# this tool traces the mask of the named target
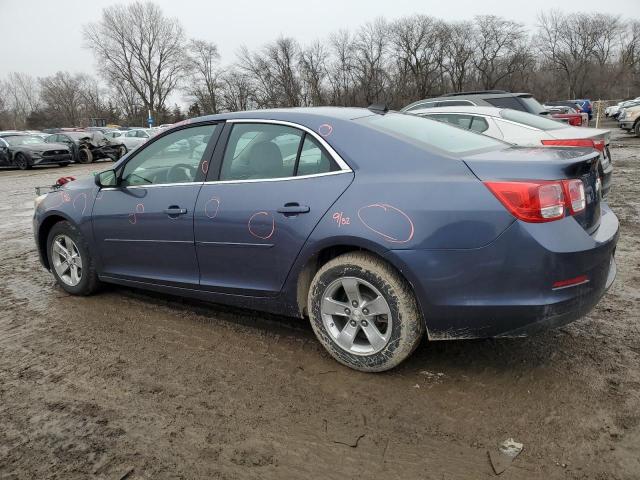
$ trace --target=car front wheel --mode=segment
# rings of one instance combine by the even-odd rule
[[[342,364],[357,370],[369,372],[381,372],[395,367],[408,357],[418,345],[424,333],[424,325],[414,296],[408,284],[390,265],[373,255],[362,252],[355,252],[338,256],[321,267],[313,279],[308,296],[308,301],[311,324],[318,339],[331,355]]]
[[[25,155],[21,153],[17,153],[15,157],[15,163],[18,168],[22,170],[26,170],[31,168],[29,161]]]
[[[49,233],[47,243],[48,260],[52,272],[58,284],[67,292],[74,295],[88,295],[96,291],[99,283],[94,261],[89,252],[88,247],[81,233],[76,226],[66,221],[62,221],[55,224]]]

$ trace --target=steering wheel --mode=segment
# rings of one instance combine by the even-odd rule
[[[182,163],[173,165],[167,172],[167,182],[171,183],[190,182],[194,180],[197,171],[197,167],[192,165]]]

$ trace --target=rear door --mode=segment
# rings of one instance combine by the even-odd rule
[[[202,188],[197,201],[194,220],[196,249],[199,263],[201,289],[254,296],[272,296],[279,293],[300,250],[313,229],[325,213],[352,181],[353,173],[330,146],[321,138],[306,128],[284,122],[260,120],[228,121],[207,180]]]

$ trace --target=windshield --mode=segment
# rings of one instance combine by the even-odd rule
[[[13,146],[23,145],[38,144],[43,142],[41,138],[36,136],[28,135],[17,135],[15,136],[7,136],[2,138],[10,145]]]
[[[520,96],[520,100],[526,105],[531,113],[539,114],[546,111],[546,110],[534,97],[528,96]]]
[[[395,113],[388,113],[384,115],[374,115],[360,118],[355,121],[367,124],[372,127],[381,131],[412,142],[442,150],[450,154],[462,154],[477,150],[493,148],[504,148],[506,144],[495,139],[459,128],[437,121],[409,114]]]
[[[553,130],[563,128],[568,128],[568,125],[554,120],[537,115],[535,115],[525,112],[508,109],[504,109],[500,111],[500,116],[504,119],[525,125],[545,131],[548,130]]]

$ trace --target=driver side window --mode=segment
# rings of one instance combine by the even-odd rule
[[[199,166],[208,143],[218,124],[213,124],[181,129],[167,135],[143,147],[124,167],[121,182],[121,186],[135,186],[157,184],[169,184],[186,183],[195,181]]]

